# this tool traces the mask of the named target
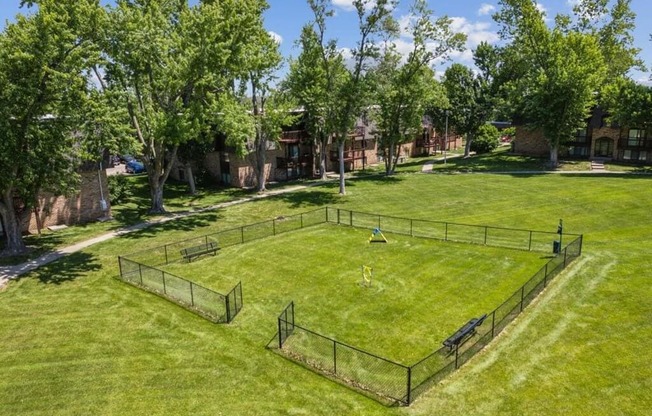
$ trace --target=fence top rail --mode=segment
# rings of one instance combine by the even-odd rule
[[[279,316],[279,321],[288,324],[292,324],[294,327],[307,332],[311,334],[327,340],[336,344],[356,351],[369,356],[403,368],[407,370],[410,367],[405,365],[383,357],[377,355],[363,350],[359,348],[350,345],[336,340],[327,336],[318,333],[314,331],[293,323],[287,321],[280,317]]]
[[[211,237],[216,235],[241,229],[245,227],[250,227],[279,220],[276,218],[271,219],[242,225],[229,228],[211,233],[207,234],[203,234],[195,237],[191,237],[181,240],[176,241],[173,243],[169,243],[157,246],[147,249],[140,250],[130,253],[122,257],[131,256],[168,247],[173,245],[177,245],[194,240],[204,238]],[[287,219],[313,213],[319,211],[327,210],[327,207],[323,207],[291,215],[283,215],[284,219]]]
[[[135,261],[123,256],[118,256],[119,260],[125,260],[137,264],[140,268],[144,267],[148,269],[154,270],[161,273],[162,275],[166,275],[183,281],[195,286],[216,294],[223,297],[227,296],[212,289],[206,287],[184,278],[162,270],[158,269],[154,267],[145,265],[141,263]],[[229,293],[233,291],[240,283],[237,284]]]
[[[549,231],[544,231],[523,229],[504,227],[474,224],[458,223],[447,221],[442,221],[414,218],[401,217],[382,214],[364,212],[362,211],[357,211],[341,208],[337,208],[327,207],[330,209],[336,209],[342,211],[347,211],[353,213],[368,215],[372,216],[388,218],[399,220],[406,220],[426,222],[437,224],[443,224],[464,226],[480,228],[495,229],[524,232],[528,232],[544,234],[557,234],[557,232]],[[562,235],[573,236],[580,236],[583,234],[565,233]]]

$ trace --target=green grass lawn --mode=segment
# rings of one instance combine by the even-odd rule
[[[257,316],[249,318],[257,325],[278,316],[283,307],[272,308],[278,303],[295,302],[298,314],[296,323],[330,337],[406,365],[412,364],[440,347],[443,340],[472,317],[490,312],[517,290],[550,259],[540,253],[447,242],[389,234],[387,244],[368,244],[369,231],[331,225],[321,225],[222,249],[217,256],[206,256],[190,263],[176,263],[160,268],[225,294],[242,280],[246,308],[241,316],[252,310]],[[372,287],[362,287],[361,265],[373,266]]]
[[[89,248],[11,283],[0,295],[0,364],[0,415],[163,415],[176,414],[271,415],[276,414],[439,415],[647,415],[652,407],[652,353],[648,345],[652,336],[652,288],[649,275],[652,193],[649,176],[465,175],[398,175],[392,178],[370,177],[348,182],[347,196],[338,196],[336,183],[240,205],[158,226]],[[535,302],[483,352],[407,408],[390,408],[288,361],[264,348],[276,332],[276,316],[289,303],[290,295],[255,302],[244,285],[245,307],[231,325],[215,325],[165,300],[118,281],[116,256],[207,233],[326,205],[407,217],[554,231],[560,217],[564,219],[565,232],[585,234],[584,255],[559,276]],[[298,322],[308,316],[297,303]],[[271,320],[258,319],[269,311]],[[283,249],[269,240],[271,248]]]

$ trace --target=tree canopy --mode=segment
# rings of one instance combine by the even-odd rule
[[[413,47],[407,57],[403,57],[398,51],[392,37],[397,32],[389,27],[379,63],[374,72],[375,80],[375,109],[372,113],[377,122],[376,126],[380,147],[384,150],[386,174],[392,174],[399,157],[400,144],[413,140],[422,129],[422,121],[428,107],[441,107],[446,100],[443,89],[435,79],[431,67],[435,61],[447,61],[451,52],[463,50],[466,35],[451,31],[451,20],[446,16],[435,19],[424,0],[415,0],[411,7],[411,20],[409,30],[413,40]]]
[[[78,181],[77,169],[81,162],[82,139],[73,134],[84,122],[84,116],[93,100],[86,71],[99,54],[91,37],[90,29],[96,25],[98,17],[98,0],[43,0],[28,3],[38,5],[37,11],[27,16],[18,16],[15,23],[9,23],[0,37],[0,172],[0,216],[6,236],[5,254],[20,254],[26,250],[21,234],[21,224],[30,214],[40,192],[46,190],[58,194],[70,192]]]

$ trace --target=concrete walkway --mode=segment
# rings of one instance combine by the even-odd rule
[[[158,219],[144,222],[133,225],[86,240],[77,243],[46,254],[21,264],[10,266],[0,266],[0,288],[4,287],[10,280],[13,280],[42,266],[55,261],[65,256],[82,250],[95,244],[102,242],[133,232],[144,229],[153,225],[164,223],[209,211],[220,209],[226,207],[281,194],[294,192],[315,186],[321,185],[323,183],[313,183],[315,184],[302,185],[269,191],[263,194],[259,194],[249,197],[223,203],[192,211],[174,214]]]

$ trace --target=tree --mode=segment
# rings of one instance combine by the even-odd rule
[[[646,129],[652,127],[652,87],[642,85],[628,79],[621,79],[620,82],[611,84],[609,91],[605,95],[605,99],[604,103],[609,110],[610,118],[622,126],[628,126],[642,128]]]
[[[110,10],[103,40],[104,50],[107,56],[105,72],[105,87],[120,92],[128,110],[131,124],[141,148],[141,155],[147,170],[151,201],[150,213],[166,212],[163,205],[163,190],[181,143],[201,137],[222,110],[220,105],[230,102],[225,98],[234,95],[234,80],[237,73],[242,73],[245,45],[251,41],[250,33],[255,32],[259,23],[257,17],[266,3],[262,0],[234,1],[204,1],[190,7],[186,0],[118,0],[116,6]]]
[[[575,131],[583,125],[591,110],[597,103],[597,95],[605,81],[607,70],[598,40],[594,35],[568,29],[568,19],[558,17],[555,28],[549,29],[542,14],[531,0],[501,0],[502,10],[494,16],[495,20],[502,25],[501,34],[503,39],[512,41],[505,56],[525,72],[520,77],[512,81],[512,99],[519,100],[522,104],[520,111],[531,127],[541,129],[549,143],[551,168],[558,166],[558,151],[561,144],[572,138]]]
[[[8,24],[0,37],[0,170],[0,216],[6,236],[5,255],[22,254],[27,250],[21,235],[21,224],[28,217],[40,191],[46,190],[59,194],[71,191],[77,183],[78,176],[76,170],[80,162],[80,137],[72,135],[76,128],[83,123],[83,112],[91,99],[86,71],[97,54],[94,44],[89,39],[88,30],[96,24],[98,3],[94,0],[43,0],[25,3],[29,6],[36,3],[39,9],[29,16],[18,16],[15,23]]]
[[[450,51],[462,51],[467,36],[450,30],[451,20],[446,16],[435,19],[424,0],[415,0],[411,8],[411,16],[410,31],[413,38],[413,47],[406,59],[397,52],[395,44],[387,39],[380,62],[375,72],[376,80],[376,114],[379,142],[385,152],[385,170],[387,175],[392,174],[398,161],[400,145],[413,139],[422,127],[422,120],[427,107],[440,107],[445,99],[443,92],[430,67],[435,60],[447,60]],[[388,28],[387,33],[391,36],[395,31]]]
[[[333,15],[328,0],[307,0],[314,14],[313,28],[318,40],[316,47],[321,56],[320,66],[322,70],[327,92],[331,93],[331,98],[323,103],[324,113],[327,117],[323,125],[322,135],[333,138],[338,147],[339,171],[339,194],[346,194],[344,175],[345,168],[344,159],[344,144],[362,110],[369,102],[370,90],[368,72],[370,59],[377,57],[378,47],[375,42],[379,34],[383,32],[387,19],[391,18],[391,13],[396,4],[396,0],[352,0],[358,19],[359,38],[356,45],[351,52],[353,63],[343,71],[341,65],[344,60],[341,50],[337,49],[336,41],[326,41],[326,19]]]
[[[490,153],[498,147],[500,143],[500,133],[496,127],[491,124],[483,124],[478,130],[475,138],[471,146],[471,150],[479,154],[484,153]]]
[[[250,96],[249,112],[254,134],[254,153],[257,192],[262,192],[266,190],[266,156],[271,144],[277,144],[282,132],[282,126],[292,124],[294,117],[291,113],[293,105],[285,96],[272,87],[275,72],[279,69],[282,60],[277,43],[263,27],[262,22],[262,15],[258,14],[259,23],[255,25],[256,32],[251,34],[251,40],[246,46],[244,72],[242,79],[243,85],[247,85]],[[242,87],[240,91],[246,91]]]
[[[303,27],[299,43],[301,47],[301,52],[298,58],[290,62],[290,69],[287,77],[283,83],[283,89],[293,96],[304,111],[304,117],[306,129],[317,145],[319,158],[319,175],[322,180],[326,180],[326,171],[327,149],[330,137],[334,129],[333,125],[335,117],[332,113],[337,107],[335,96],[330,89],[332,85],[340,85],[345,78],[347,72],[342,55],[336,50],[334,41],[324,46],[311,23]]]

